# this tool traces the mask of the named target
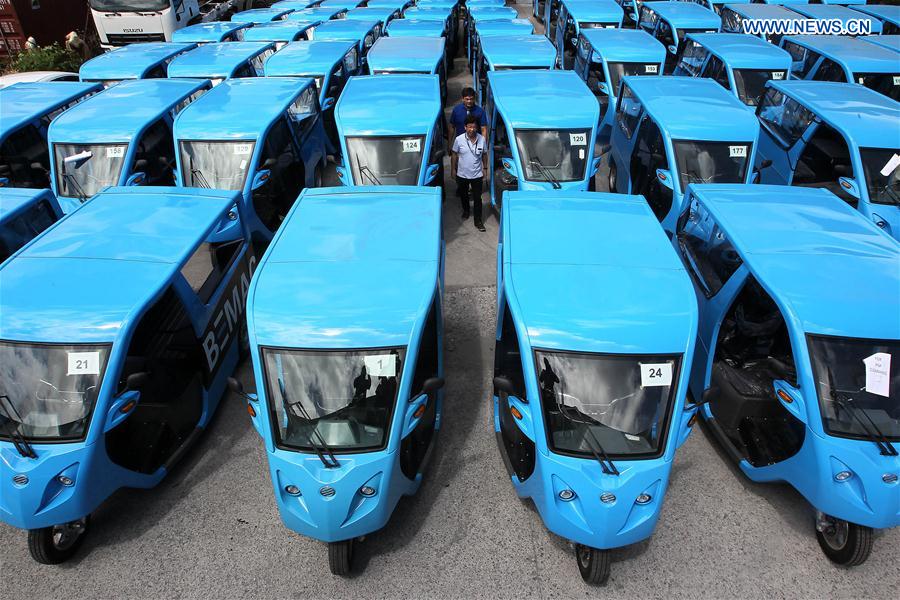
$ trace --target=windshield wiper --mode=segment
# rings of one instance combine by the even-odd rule
[[[191,156],[189,163],[190,172],[195,181],[200,183],[200,187],[209,189],[211,187],[203,174],[199,169],[195,168],[193,159]]]
[[[892,200],[895,205],[900,205],[900,193],[898,193],[898,188],[900,188],[900,180],[887,184],[878,190],[877,197],[880,201],[886,195],[888,199]]]
[[[321,461],[326,468],[338,468],[340,465],[333,452],[327,444],[314,423],[312,434],[307,433],[307,439]],[[282,397],[295,415],[311,423],[313,420],[309,414],[300,402],[293,403],[289,400],[283,380],[279,379],[279,387]],[[317,441],[313,439],[313,436],[318,437]]]
[[[21,456],[33,459],[37,458],[37,455],[28,441],[21,434],[19,430],[21,419],[11,402],[8,395],[0,395],[0,407],[2,407],[4,416],[8,419],[6,428],[14,446]],[[12,417],[15,413],[15,419]]]
[[[879,450],[881,455],[888,456],[898,456],[898,452],[887,438],[874,422],[865,410],[859,409],[852,404],[852,399],[846,396],[842,396],[832,388],[831,393],[833,402],[848,412],[857,422],[870,440],[875,443]],[[860,418],[860,412],[866,419],[867,423]]]
[[[604,449],[602,445],[593,433],[589,423],[575,419],[566,414],[566,409],[571,408],[588,419],[595,421],[574,407],[569,407],[564,404],[558,404],[561,414],[570,421],[583,424],[588,436],[588,447],[594,457],[600,465],[603,473],[609,475],[620,475],[619,471]]]
[[[72,189],[76,194],[82,203],[86,201],[88,197],[78,182],[73,174],[69,173],[64,170],[63,177],[66,182]]]
[[[535,157],[530,159],[530,164],[537,165],[544,177],[546,181],[550,182],[554,190],[555,189],[561,189],[561,185],[559,181],[555,178],[549,168],[545,167],[539,159]]]
[[[383,185],[380,181],[374,174],[370,167],[361,163],[358,152],[355,155],[357,164],[359,165],[359,169],[360,173],[368,178],[372,182],[377,185]]]

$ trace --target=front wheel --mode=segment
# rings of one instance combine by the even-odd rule
[[[616,193],[616,184],[617,170],[614,161],[610,161],[610,165],[608,175],[608,191],[612,193]]]
[[[869,527],[834,518],[820,513],[816,523],[816,537],[823,552],[834,563],[844,566],[857,566],[865,562],[871,553],[873,542],[873,530]]]
[[[353,550],[353,545],[354,539],[337,542],[332,542],[328,544],[328,551],[329,567],[332,574],[340,576],[348,576],[351,572],[352,568]]]
[[[75,554],[83,542],[86,535],[89,522],[89,516],[77,521],[28,531],[28,545],[30,553],[33,559],[40,564],[53,565],[65,562]]]
[[[576,556],[580,573],[584,581],[591,585],[600,585],[605,584],[608,579],[610,572],[610,560],[609,551],[593,548],[579,544],[576,547]]]

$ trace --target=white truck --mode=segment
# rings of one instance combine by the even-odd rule
[[[223,20],[229,20],[232,14],[254,7],[254,0],[89,0],[92,16],[103,47],[110,48],[135,42],[170,41],[175,30],[200,22]]]

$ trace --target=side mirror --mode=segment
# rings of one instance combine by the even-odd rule
[[[324,111],[330,110],[335,105],[335,101],[333,97],[326,97],[324,101],[321,104],[321,110]]]
[[[669,170],[661,169],[656,169],[656,176],[659,182],[667,188],[671,190],[673,189],[673,184],[671,174]]]
[[[519,178],[518,170],[515,161],[510,157],[503,157],[501,160],[501,164],[508,174],[517,179]]]
[[[421,393],[428,395],[432,395],[442,388],[444,387],[445,381],[442,377],[433,377],[425,380],[422,387]]]
[[[597,173],[601,164],[602,156],[598,155],[593,159],[592,164],[591,170],[590,177],[594,177]]]
[[[344,166],[336,166],[336,173],[338,178],[343,185],[351,185],[350,179]]]
[[[266,184],[272,172],[268,169],[262,169],[257,171],[252,182],[251,186],[251,190],[255,190],[260,188]]]
[[[762,159],[759,165],[760,170],[768,168],[772,166],[773,162],[771,159]]]
[[[432,183],[435,179],[437,175],[439,168],[439,164],[430,164],[427,168],[424,179],[424,185],[428,185]]]
[[[597,87],[600,92],[604,94],[609,95],[609,87],[607,83],[605,82],[600,82]]]
[[[137,372],[129,375],[126,379],[126,390],[133,391],[140,390],[144,388],[149,379],[149,374],[146,372]]]
[[[257,402],[258,398],[256,394],[249,394],[245,392],[240,381],[233,377],[228,377],[226,381],[228,388],[231,392],[249,402]]]
[[[126,186],[138,186],[143,184],[146,179],[146,172],[135,172],[128,177],[125,183]]]
[[[838,182],[843,190],[854,198],[859,199],[860,195],[859,187],[854,179],[847,177],[839,177]]]
[[[515,392],[514,387],[512,383],[507,377],[503,376],[496,376],[493,380],[493,385],[496,390],[503,393],[507,395],[513,395]]]
[[[675,54],[677,54],[677,47],[674,45],[668,45],[667,48],[668,52],[674,55]]]
[[[442,160],[446,155],[446,151],[443,149],[439,149],[439,150],[434,151],[433,156],[435,160]]]
[[[9,187],[9,179],[5,177],[0,177],[0,188],[7,187]]]

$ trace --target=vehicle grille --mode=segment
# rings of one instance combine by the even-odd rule
[[[121,46],[137,42],[164,42],[165,38],[164,34],[160,33],[117,34],[110,34],[107,35],[109,45]]]
[[[27,484],[29,480],[27,476],[23,474],[18,474],[13,477],[13,482],[18,485],[23,486]]]

